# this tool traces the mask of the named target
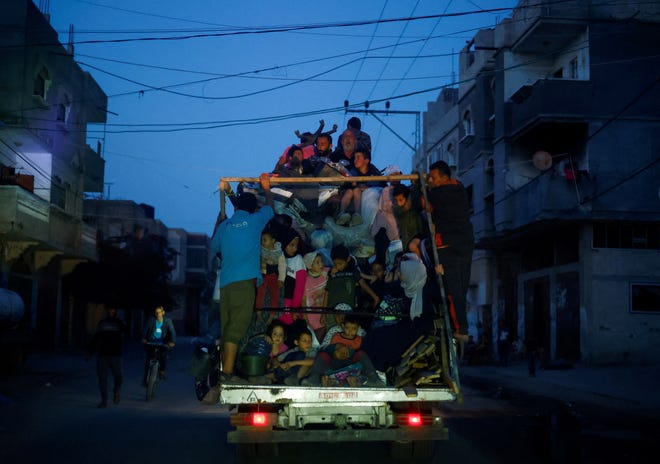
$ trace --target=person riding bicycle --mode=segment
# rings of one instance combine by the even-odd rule
[[[155,316],[149,318],[146,324],[143,334],[142,343],[145,344],[146,357],[145,364],[145,375],[143,379],[143,384],[146,385],[146,374],[148,370],[150,361],[157,347],[149,344],[161,344],[170,348],[174,347],[176,342],[176,332],[172,320],[168,318],[164,317],[165,311],[162,306],[157,306],[154,312]],[[160,365],[159,374],[160,379],[164,380],[166,377],[165,373],[167,364],[167,350],[158,350],[159,361]]]

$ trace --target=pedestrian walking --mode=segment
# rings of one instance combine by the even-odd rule
[[[113,404],[119,404],[120,400],[120,391],[123,380],[123,368],[122,363],[124,336],[126,332],[126,326],[124,322],[117,317],[117,310],[114,306],[107,307],[107,317],[102,320],[98,323],[96,331],[89,344],[86,359],[88,362],[95,353],[97,357],[97,372],[98,384],[101,400],[97,407],[102,408],[107,407],[108,401],[108,372],[109,370],[113,378]]]

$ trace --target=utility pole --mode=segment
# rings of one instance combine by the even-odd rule
[[[106,199],[110,200],[110,190],[112,185],[114,185],[115,184],[111,182],[107,182],[103,184],[106,186],[107,186],[107,190]]]

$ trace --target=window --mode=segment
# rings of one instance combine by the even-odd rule
[[[463,116],[463,126],[465,133],[465,135],[472,135],[474,134],[473,127],[470,110],[466,110]]]
[[[448,143],[446,150],[446,160],[447,164],[451,167],[455,167],[457,166],[457,162],[455,150],[455,147],[453,143]]]
[[[578,79],[578,62],[577,58],[574,58],[570,61],[569,66],[569,75],[571,79]]]
[[[660,284],[650,283],[630,283],[630,311],[634,313],[660,313]]]
[[[630,223],[615,222],[611,223],[597,223],[593,225],[593,248],[647,249],[660,250],[660,224],[654,223]]]
[[[71,108],[70,99],[65,94],[61,101],[58,105],[57,110],[57,121],[68,123],[70,115]]]
[[[48,71],[44,66],[41,69],[34,78],[33,95],[39,97],[45,101],[50,85],[50,77]]]
[[[64,210],[66,209],[66,189],[61,184],[51,183],[51,204],[55,205]]]

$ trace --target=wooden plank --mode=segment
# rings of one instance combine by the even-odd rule
[[[406,180],[419,180],[419,174],[412,174],[408,175],[371,176],[321,177],[316,177],[312,176],[306,177],[287,177],[271,176],[270,181],[271,185],[282,184],[298,184],[331,183],[360,182],[378,182],[383,181],[388,182]],[[259,177],[223,177],[219,180],[230,182],[240,182],[259,183]]]

